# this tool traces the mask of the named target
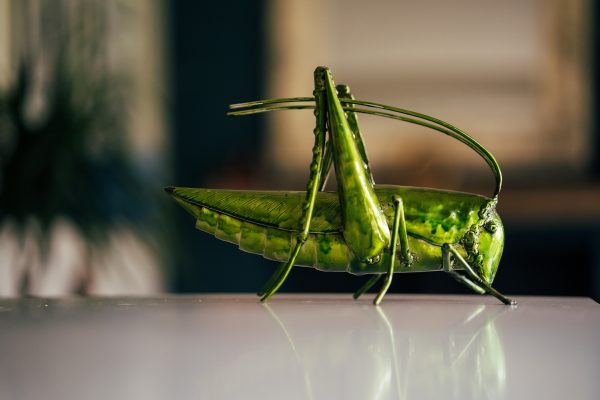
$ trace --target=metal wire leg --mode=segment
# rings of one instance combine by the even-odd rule
[[[369,290],[375,283],[377,283],[382,276],[382,274],[378,274],[374,275],[362,286],[353,294],[353,298],[356,300],[363,294]]]

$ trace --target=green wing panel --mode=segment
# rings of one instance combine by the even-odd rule
[[[375,190],[390,226],[393,218],[393,198],[398,195],[403,199],[407,229],[410,235],[440,245],[444,243],[456,243],[464,234],[469,227],[479,221],[479,209],[491,199],[486,197],[472,194],[434,189],[378,185]],[[166,190],[189,212],[196,217],[202,207],[246,221],[286,230],[296,230],[300,224],[300,219],[305,192],[250,191],[190,188],[167,188]],[[341,228],[340,208],[337,193],[327,192],[318,192],[310,231],[316,233],[339,232]]]
[[[306,196],[305,192],[253,191],[206,189],[192,188],[167,188],[166,190],[180,202],[188,202],[188,207],[181,205],[194,215],[193,210],[188,210],[189,204],[203,207],[244,220],[271,227],[287,230],[298,230],[302,213],[302,204]],[[317,198],[311,223],[311,232],[335,232],[339,231],[341,224],[337,194],[326,192],[319,192]]]

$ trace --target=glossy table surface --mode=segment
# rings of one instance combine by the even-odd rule
[[[278,295],[267,305],[260,304],[251,295],[207,295],[146,298],[0,299],[0,399],[388,399],[600,399],[600,306],[590,299],[520,297],[518,307],[504,306],[486,296],[436,296],[388,295],[380,307],[371,306],[369,299],[354,302],[349,295]]]

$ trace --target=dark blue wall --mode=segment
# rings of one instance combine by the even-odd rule
[[[170,2],[171,79],[173,86],[171,113],[174,130],[173,134],[175,186],[202,187],[213,186],[227,180],[248,181],[257,171],[256,159],[263,143],[263,121],[262,117],[234,118],[226,116],[228,103],[263,98],[265,49],[264,42],[264,1],[199,2],[191,1]],[[269,270],[264,260],[238,251],[232,246],[194,230],[194,221],[179,208],[174,213],[177,217],[177,227],[179,246],[173,256],[178,258],[176,272],[175,291],[239,291],[258,287],[261,281],[267,278]]]

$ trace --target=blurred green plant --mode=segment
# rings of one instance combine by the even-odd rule
[[[48,228],[56,216],[69,216],[89,239],[99,239],[108,227],[118,222],[124,222],[143,225],[150,213],[149,202],[143,198],[144,187],[126,153],[122,97],[114,83],[101,76],[96,79],[88,79],[69,68],[64,62],[59,62],[55,70],[45,115],[36,122],[26,116],[27,97],[32,88],[32,71],[24,62],[20,67],[16,83],[8,92],[0,95],[0,218],[12,217],[21,225],[30,216],[39,220],[43,228]]]
[[[25,255],[29,251],[23,243],[33,241],[40,254],[42,268],[52,256],[53,229],[66,220],[84,241],[83,258],[75,261],[88,270],[76,290],[88,293],[90,274],[89,269],[107,263],[102,254],[113,256],[113,269],[123,265],[131,269],[139,268],[133,278],[139,280],[144,271],[165,264],[168,228],[162,191],[154,190],[159,184],[149,182],[142,165],[134,159],[128,145],[128,87],[126,75],[116,73],[108,67],[106,43],[108,25],[95,11],[104,10],[102,2],[94,2],[94,12],[77,20],[91,22],[86,25],[79,22],[74,28],[65,23],[54,25],[68,14],[63,1],[61,6],[50,10],[39,23],[57,27],[43,38],[41,49],[26,47],[32,43],[27,41],[11,87],[0,92],[0,232],[8,232],[17,238],[19,256],[0,261],[0,267],[15,271],[25,267],[26,272],[10,272],[17,277],[17,289],[9,289],[10,293],[31,291],[27,281],[40,268]],[[128,232],[136,238],[126,244],[122,232]],[[115,242],[123,247],[115,249]]]

